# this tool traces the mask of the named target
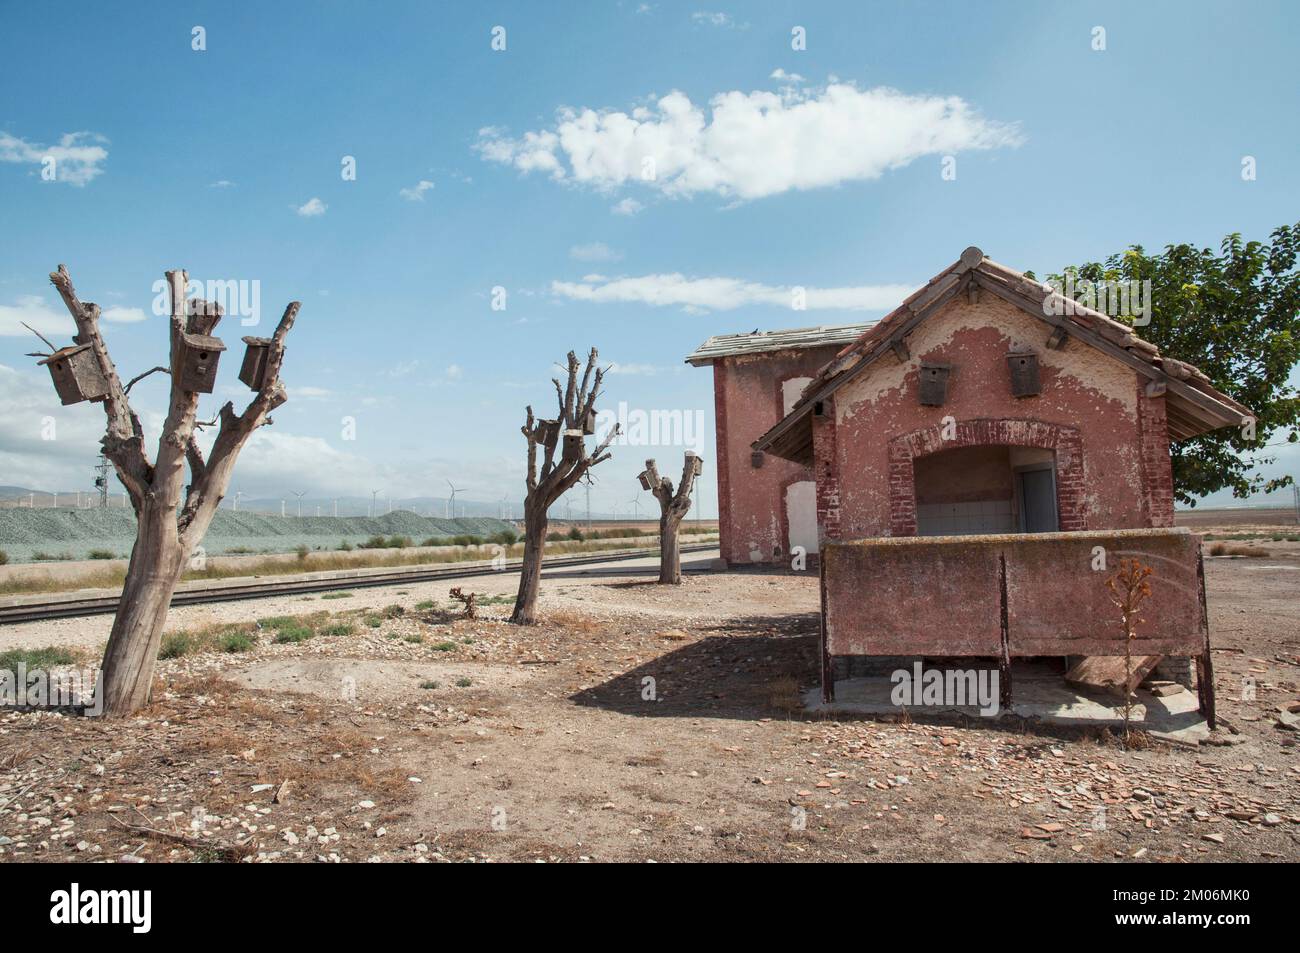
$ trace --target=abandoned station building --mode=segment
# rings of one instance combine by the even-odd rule
[[[1009,542],[1010,535],[1146,531],[1173,526],[1174,504],[1169,443],[1244,422],[1251,412],[1215,388],[1197,368],[1166,357],[1122,322],[1059,297],[1049,288],[970,249],[876,324],[711,337],[687,361],[714,366],[722,558],[729,564],[785,562],[793,545],[823,551],[824,654],[1054,655],[1061,626],[1039,618],[1036,644],[1009,645],[1005,625],[999,633],[996,567],[1012,576],[1011,629],[1049,604],[1061,608],[1059,593],[1015,588],[1015,578],[1061,589],[1059,574],[1088,564],[1057,537],[1051,551]],[[1172,605],[1138,648],[1160,654],[1200,657],[1205,639],[1199,605]],[[1169,532],[1127,540],[1106,536],[1119,551],[1148,554],[1193,575],[1177,584],[1198,592],[1199,548],[1190,534]],[[830,572],[828,547],[842,541],[904,542],[899,538],[962,536],[995,541],[982,557],[973,539],[956,549],[847,550],[837,555],[841,572]],[[971,612],[968,645],[919,638],[920,631],[952,631],[958,606]],[[887,583],[890,571],[898,572],[891,606],[865,609],[862,593]],[[1112,614],[1103,594],[1090,589],[1066,615]],[[1065,655],[1114,654],[1082,632]],[[898,611],[908,592],[933,606],[931,618],[921,605]],[[950,598],[927,601],[922,584],[936,586]],[[854,611],[836,618],[836,600]],[[929,578],[940,563],[946,576]]]

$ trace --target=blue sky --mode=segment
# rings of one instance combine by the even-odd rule
[[[442,495],[449,477],[475,501],[522,497],[524,403],[551,410],[551,362],[594,344],[614,364],[604,405],[703,413],[705,458],[713,457],[711,372],[681,362],[709,334],[874,319],[973,243],[1001,262],[1042,274],[1136,244],[1217,243],[1230,230],[1254,239],[1297,217],[1298,93],[1292,45],[1300,20],[1293,3],[1103,3],[413,4],[304,3],[279,5],[74,4],[57,24],[36,4],[0,5],[0,485],[87,487],[102,419],[98,406],[59,408],[15,321],[27,317],[57,333],[59,308],[44,275],[65,261],[84,297],[116,310],[105,328],[118,368],[130,377],[160,361],[166,324],[152,313],[153,285],[167,268],[186,267],[194,279],[259,281],[264,334],[290,298],[304,301],[284,372],[292,399],[241,459],[232,488],[250,493]],[[623,447],[596,471],[595,508],[627,507],[645,456],[680,461],[681,447]],[[243,329],[232,316],[220,328],[232,350],[206,412],[246,393],[235,379]],[[629,164],[628,127],[667,144],[653,182]],[[164,411],[165,381],[153,377],[132,393],[151,426]],[[792,285],[810,288],[808,312],[782,305]],[[42,181],[40,156],[57,153],[64,178]],[[716,512],[714,483],[704,480],[703,512]],[[1258,179],[1242,181],[1241,159],[1255,156]],[[40,440],[43,417],[57,419],[57,440]],[[956,179],[941,176],[943,155],[956,156]],[[806,50],[791,49],[792,27],[805,28]],[[343,417],[356,418],[356,440],[342,439]],[[192,50],[193,27],[205,28],[206,50]],[[356,158],[355,180],[340,176],[345,155]],[[492,310],[493,288],[506,289],[506,309]],[[495,26],[505,27],[505,51],[491,48]],[[1095,27],[1105,28],[1105,50],[1093,50]],[[1296,470],[1294,453],[1274,469]]]

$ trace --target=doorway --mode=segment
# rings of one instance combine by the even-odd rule
[[[1015,469],[1020,519],[1020,531],[1028,533],[1053,533],[1058,531],[1057,504],[1054,466],[1050,464],[1036,464]]]

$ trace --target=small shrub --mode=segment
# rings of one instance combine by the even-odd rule
[[[303,642],[313,637],[315,633],[310,627],[299,625],[291,625],[278,629],[274,642],[283,644]]]
[[[0,566],[6,565],[9,561],[9,557],[6,551],[0,550]]]
[[[391,604],[382,610],[383,617],[389,619],[395,619],[404,615],[405,611],[403,606],[396,604]]]
[[[434,650],[444,652],[448,652],[456,650],[457,647],[455,643],[444,641],[433,646]]]
[[[413,633],[409,633],[402,638],[409,643],[419,643],[423,641],[423,637],[420,633],[417,632]]]
[[[222,651],[229,653],[239,653],[249,651],[254,647],[255,641],[250,634],[240,631],[231,631],[221,637],[220,644]]]
[[[159,650],[159,659],[170,659],[179,658],[191,653],[195,648],[193,639],[187,632],[178,632],[164,635]]]
[[[13,649],[0,653],[0,671],[15,672],[20,663],[25,665],[28,670],[38,669],[45,670],[63,665],[72,665],[75,661],[74,656],[65,649],[57,647],[48,647],[37,649]]]
[[[564,540],[564,536],[560,532],[551,531],[546,536],[546,542],[559,542]]]
[[[353,550],[352,544],[345,540],[342,540],[337,548],[339,551],[350,552]]]
[[[570,528],[567,534],[567,539],[577,542],[583,541],[585,537],[581,529],[575,525]]]
[[[440,683],[435,680],[427,680],[420,683],[420,688],[427,690],[433,690],[440,687]]]
[[[366,542],[360,545],[364,548],[371,549],[386,548],[387,543],[385,537],[381,535],[375,535],[368,538]]]
[[[375,614],[369,614],[365,616],[364,621],[367,626],[373,629],[379,628],[382,625],[383,617]]]
[[[300,544],[295,548],[295,552],[299,561],[305,561],[310,551],[309,547],[304,544]]]
[[[467,677],[461,677],[457,679],[455,684],[459,687],[464,688],[470,687],[472,684],[472,680]]]
[[[321,600],[333,600],[353,597],[354,593],[351,591],[335,591],[326,593],[321,596]]]
[[[436,602],[432,600],[425,600],[416,604],[415,609],[418,611],[427,611],[436,608]]]
[[[513,545],[518,541],[519,537],[515,530],[507,528],[499,532],[492,537],[493,542],[503,545]]]
[[[97,548],[89,551],[87,555],[90,560],[106,560],[116,558],[116,555],[112,550]]]
[[[350,623],[342,622],[329,625],[321,629],[320,634],[328,636],[346,636],[354,634],[356,628]]]
[[[444,544],[444,540],[437,537],[428,537],[423,540],[420,545],[424,547],[430,547],[439,546]]]

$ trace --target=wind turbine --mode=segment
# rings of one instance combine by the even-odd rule
[[[640,508],[639,498],[634,498],[627,502],[635,508],[635,518],[638,522],[640,519],[640,515],[639,506]]]
[[[451,491],[447,509],[448,513],[448,518],[455,518],[455,498],[457,492],[462,492],[467,488],[458,488],[453,485],[450,480],[446,480]]]
[[[372,500],[368,512],[368,516],[372,517],[374,516],[375,504],[378,492],[381,492],[377,489],[372,491]]]
[[[297,500],[297,511],[296,515],[300,518],[302,516],[301,507],[301,500],[306,495],[306,491],[291,491]]]

